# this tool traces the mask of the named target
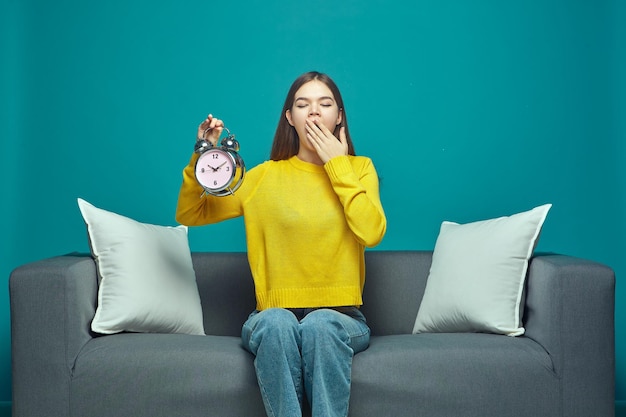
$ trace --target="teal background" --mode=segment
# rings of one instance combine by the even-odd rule
[[[224,119],[241,142],[243,155],[249,168],[267,158],[283,99],[292,80],[301,73],[313,69],[329,73],[341,87],[357,152],[372,157],[381,176],[381,192],[389,223],[387,235],[377,250],[433,248],[441,220],[465,222],[512,214],[550,201],[554,205],[545,224],[538,250],[564,253],[596,260],[614,268],[617,275],[616,310],[617,400],[626,401],[626,288],[620,278],[626,273],[626,17],[626,2],[618,0],[434,1],[258,1],[238,2],[115,0],[104,2],[24,0],[1,0],[0,165],[2,182],[0,271],[4,284],[0,289],[0,402],[10,402],[10,326],[8,275],[19,264],[73,251],[88,251],[86,232],[76,204],[77,197],[144,222],[172,225],[182,168],[190,157],[197,125],[210,111]],[[189,231],[192,250],[246,250],[242,222],[237,220]]]

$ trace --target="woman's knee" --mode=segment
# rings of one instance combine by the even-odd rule
[[[326,346],[335,349],[343,346],[348,347],[355,352],[360,352],[368,347],[370,331],[364,320],[358,320],[350,316],[337,311],[333,309],[319,309],[307,315],[301,322],[301,334],[303,346],[313,344],[319,346]]]
[[[332,309],[318,309],[308,314],[301,322],[300,329],[303,339],[316,339],[332,337],[345,341],[348,339],[348,335],[341,323],[342,314]]]
[[[279,308],[268,308],[270,309],[263,310],[258,313],[259,320],[263,325],[271,327],[280,327],[282,328],[290,326],[297,326],[298,321],[294,314],[287,309]]]
[[[299,323],[293,313],[285,309],[277,308],[273,308],[260,311],[250,317],[243,326],[242,333],[242,339],[247,349],[256,354],[259,347],[262,343],[272,345],[283,346],[293,344],[300,345],[300,340],[298,328]]]

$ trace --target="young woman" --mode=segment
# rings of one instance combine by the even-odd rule
[[[234,194],[225,197],[201,196],[203,190],[194,178],[194,167],[198,156],[194,154],[184,171],[177,209],[177,220],[184,225],[204,225],[244,215],[249,262],[254,279],[257,305],[242,328],[242,345],[256,356],[254,361],[258,382],[268,417],[301,416],[305,394],[314,417],[347,416],[350,391],[352,356],[368,347],[370,332],[360,308],[365,277],[364,249],[378,244],[386,232],[386,220],[379,196],[378,176],[370,159],[355,155],[347,124],[345,108],[338,88],[327,75],[311,71],[296,79],[290,88],[281,113],[269,160],[251,169],[246,175],[242,185]],[[208,129],[209,140],[215,145],[224,127],[223,121],[210,115],[198,127],[198,138]]]

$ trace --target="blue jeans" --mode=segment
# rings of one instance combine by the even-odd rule
[[[274,308],[253,312],[242,327],[242,345],[256,356],[254,362],[257,377],[267,415],[271,417],[298,417],[302,416],[303,393],[305,393],[312,410],[312,417],[346,417],[348,413],[351,379],[351,368],[353,355],[367,348],[369,344],[370,331],[360,310],[354,306],[316,309],[291,309]]]

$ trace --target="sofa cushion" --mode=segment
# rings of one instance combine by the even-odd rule
[[[264,417],[265,413],[253,364],[254,357],[242,347],[240,337],[218,336],[201,336],[177,334],[145,334],[123,333],[93,338],[82,350],[73,367],[70,388],[72,416],[103,416],[168,417],[172,416],[203,417],[208,415],[224,417]]]
[[[423,298],[414,324],[413,333],[434,332],[489,332],[517,336],[525,333],[521,322],[524,285],[529,260],[534,250],[543,224],[551,205],[547,204],[525,212],[506,217],[475,222],[462,225],[451,222],[443,222],[435,246],[432,263]]]
[[[495,417],[514,416],[519,417],[558,416],[562,415],[559,401],[561,376],[556,374],[549,354],[538,343],[526,337],[513,338],[500,335],[477,333],[432,333],[413,335],[372,336],[369,348],[354,357],[350,406],[350,415],[363,416]]]
[[[100,278],[97,308],[91,326],[94,332],[108,334],[126,331],[139,332],[204,334],[202,310],[188,243],[186,226],[168,227],[141,223],[126,217],[95,207],[82,199],[78,199],[79,208],[87,225],[90,247],[96,262]]]

